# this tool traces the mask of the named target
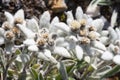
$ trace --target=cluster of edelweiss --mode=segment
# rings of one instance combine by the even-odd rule
[[[97,68],[98,67],[94,66],[102,61],[106,61],[109,62],[111,61],[118,65],[120,65],[120,28],[115,28],[110,27],[106,30],[103,30],[104,22],[101,18],[96,19],[94,20],[86,14],[84,14],[81,8],[82,7],[77,7],[75,17],[74,19],[73,15],[71,11],[66,12],[67,18],[67,23],[61,22],[60,22],[58,17],[52,18],[54,19],[50,22],[51,16],[50,18],[50,14],[47,10],[42,14],[39,21],[33,18],[31,19],[25,19],[24,16],[24,12],[22,9],[16,12],[14,16],[8,12],[4,12],[7,19],[8,20],[4,22],[0,28],[0,45],[6,45],[4,49],[7,54],[13,53],[14,49],[15,49],[24,47],[28,49],[28,51],[36,53],[38,58],[48,61],[49,61],[56,64],[58,62],[54,56],[52,55],[59,55],[68,58],[76,59],[80,60],[85,59],[88,63],[92,63],[90,61],[92,57],[96,57],[96,62],[92,62],[93,66]]]

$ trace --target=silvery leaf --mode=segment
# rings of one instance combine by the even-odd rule
[[[105,74],[111,70],[112,70],[112,67],[107,65],[107,66],[102,67],[102,68],[97,71],[96,75],[100,75],[98,76],[103,75]]]
[[[14,44],[13,42],[5,42],[5,50],[7,54],[11,54],[13,50]]]
[[[69,52],[67,51],[68,50],[63,47],[57,47],[57,45],[54,49],[54,54],[57,54],[64,57],[70,58],[71,56]]]
[[[78,21],[80,21],[83,17],[83,11],[81,7],[79,7],[81,6],[77,7],[75,16]]]
[[[112,1],[110,0],[99,0],[99,1],[98,5],[103,6],[107,6],[112,4]]]
[[[83,50],[79,45],[76,45],[75,49],[75,53],[78,60],[81,60],[83,57],[83,53],[84,55]]]
[[[68,75],[65,67],[63,63],[61,62],[60,61],[57,65],[57,67],[63,80],[68,80]]]
[[[26,25],[27,23],[26,27],[27,27],[34,32],[37,33],[39,29],[39,26],[37,22],[34,18],[27,20]]]
[[[41,15],[40,20],[40,28],[45,27],[49,27],[50,23],[50,17],[51,19],[49,11],[46,11]]]
[[[120,66],[118,65],[115,66],[111,69],[113,70],[111,70],[102,76],[101,75],[101,79],[112,76],[113,75],[119,72],[117,71],[120,71]]]
[[[39,75],[37,71],[33,68],[31,68],[30,71],[31,76],[33,80],[39,80]]]
[[[20,62],[23,62],[24,64],[28,62],[29,60],[30,62],[30,56],[27,54],[21,54],[17,56],[16,60]]]

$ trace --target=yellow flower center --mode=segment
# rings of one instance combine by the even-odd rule
[[[72,21],[70,25],[72,30],[78,30],[80,27],[80,23],[78,21],[74,20],[75,21]]]

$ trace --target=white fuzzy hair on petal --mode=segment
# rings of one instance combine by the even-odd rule
[[[55,47],[54,50],[54,54],[57,54],[64,57],[70,58],[71,56],[69,52],[67,51],[68,50],[63,47]]]
[[[74,19],[72,12],[73,11],[68,11],[65,13],[67,16],[67,23],[69,26]]]
[[[30,45],[28,48],[29,51],[32,51],[37,52],[39,50],[37,46],[35,45]]]
[[[57,16],[52,19],[54,20],[52,20],[49,28],[50,32],[56,31],[57,29],[54,25],[55,23],[59,23],[59,18]]]
[[[93,26],[98,30],[96,31],[101,32],[103,28],[104,24],[103,20],[101,19],[96,19],[92,21],[92,26]]]
[[[13,24],[14,20],[14,18],[12,14],[8,12],[4,11],[6,12],[4,13],[6,17],[8,22],[11,24]]]
[[[39,27],[39,26],[37,22],[34,18],[27,20],[26,25],[27,23],[26,27],[27,27],[31,30],[36,33],[37,31],[38,33]]]
[[[0,37],[0,45],[4,44],[5,41],[3,37]]]
[[[115,64],[120,65],[120,55],[116,55],[115,57],[114,55],[113,61]]]
[[[52,62],[55,63],[57,63],[56,59],[51,55],[51,51],[46,49],[44,51],[45,56]]]
[[[38,52],[37,54],[39,55],[37,57],[40,59],[42,59],[48,61],[50,60],[45,56],[43,52]]]
[[[81,6],[77,7],[75,16],[78,21],[80,21],[83,17],[83,11],[81,7],[79,7]]]
[[[84,55],[83,50],[79,45],[76,45],[75,50],[76,52],[75,53],[78,60],[81,60],[83,57],[83,53]]]
[[[70,27],[64,23],[63,22],[59,22],[61,23],[57,23],[53,25],[58,28],[59,29],[60,29],[68,34],[70,33]]]
[[[99,41],[92,41],[92,46],[95,48],[105,51],[106,49],[105,45]]]
[[[35,43],[34,39],[26,39],[23,43],[28,46],[32,45],[36,44]]]
[[[109,61],[113,59],[113,54],[111,52],[107,51],[106,51],[102,54],[101,58],[104,60]]]
[[[40,25],[41,29],[43,27],[49,27],[50,23],[50,17],[51,19],[49,11],[46,11],[41,15],[40,20]]]
[[[24,13],[23,9],[21,9],[17,11],[14,16],[14,19],[18,18],[22,18],[20,19],[24,20]]]
[[[26,27],[27,26],[23,24],[21,25],[22,24],[17,24],[17,25],[22,32],[24,33],[27,38],[33,38],[31,39],[35,38],[35,33],[30,30],[30,29]]]

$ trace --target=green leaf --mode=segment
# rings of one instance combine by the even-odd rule
[[[17,55],[21,54],[21,52],[18,48],[15,52],[16,56]]]
[[[75,80],[75,79],[71,77],[70,76],[68,80]]]
[[[22,63],[18,61],[15,61],[15,66],[17,70],[17,71],[21,71],[22,67],[23,67]]]
[[[44,80],[43,76],[40,72],[39,74],[39,78],[40,80]]]
[[[40,67],[40,64],[33,64],[32,68],[37,69]]]
[[[33,68],[31,68],[30,71],[31,74],[33,79],[35,80],[39,80],[38,72]]]
[[[72,72],[73,74],[73,71],[76,66],[77,65],[73,64],[71,65],[66,67],[66,69],[69,76]]]
[[[92,0],[90,4],[93,5],[97,3],[97,0]]]
[[[104,6],[108,6],[113,4],[114,3],[110,0],[100,0],[98,3],[98,5]]]
[[[68,77],[66,69],[63,63],[61,62],[60,61],[57,65],[57,67],[63,80],[68,80]]]
[[[112,70],[111,70],[101,77],[101,78],[105,78],[113,75],[119,72],[120,70],[120,65],[116,65],[115,68],[114,66]]]

